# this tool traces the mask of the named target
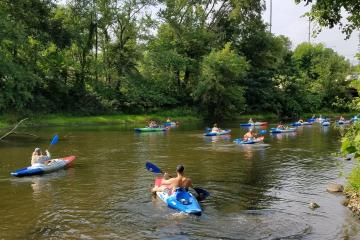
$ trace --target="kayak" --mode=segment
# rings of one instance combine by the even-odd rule
[[[355,122],[359,120],[360,119],[356,116],[352,118],[351,117],[351,122]]]
[[[204,133],[204,136],[212,136],[225,135],[230,133],[232,131],[229,129],[225,129],[227,130],[223,130],[219,132],[210,132]]]
[[[262,142],[264,140],[264,136],[259,137],[254,139],[252,139],[245,141],[241,138],[235,139],[234,142],[238,144],[253,144]]]
[[[177,125],[176,122],[166,122],[165,121],[164,126],[176,126]]]
[[[149,128],[151,127],[146,127],[144,128],[135,128],[134,130],[137,132],[157,132],[166,131],[167,129],[168,128],[157,127]]]
[[[156,192],[157,196],[171,208],[188,214],[201,215],[202,211],[202,210],[196,198],[189,192],[182,188],[177,188],[172,194],[171,189],[166,189],[165,191],[161,192]],[[161,186],[162,181],[164,177],[156,177],[155,182],[155,186]]]
[[[296,128],[281,129],[277,128],[271,128],[270,133],[282,133],[295,132],[296,130]]]
[[[49,164],[43,164],[37,163],[31,166],[25,168],[19,169],[11,173],[12,176],[21,177],[25,176],[38,175],[42,174],[49,173],[62,169],[64,169],[71,166],[74,161],[76,157],[74,156],[70,156],[66,157],[57,159],[51,159]]]
[[[269,123],[267,122],[256,122],[254,123],[242,123],[239,125],[245,127],[252,126],[261,126],[266,125]]]
[[[294,126],[298,126],[307,125],[311,125],[314,123],[312,122],[295,122],[290,125]]]
[[[307,119],[307,121],[312,123],[316,121],[316,118],[311,118]]]
[[[340,121],[335,122],[340,125],[346,124],[350,124],[352,122],[349,120],[342,121],[338,120]]]
[[[323,127],[324,126],[329,126],[330,124],[330,122],[329,121],[325,121],[321,123]]]

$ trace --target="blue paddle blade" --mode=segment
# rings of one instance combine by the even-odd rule
[[[258,133],[261,134],[266,134],[268,132],[266,130],[262,130]]]
[[[55,135],[52,140],[50,144],[51,145],[53,145],[57,143],[59,139],[59,136],[57,135]]]
[[[162,172],[160,168],[150,162],[146,162],[146,169],[151,172],[156,173],[160,173]]]

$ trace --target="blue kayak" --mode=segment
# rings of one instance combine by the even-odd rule
[[[223,130],[219,132],[210,132],[204,133],[204,136],[212,136],[225,135],[230,133],[232,131],[229,129],[225,129],[227,130]]]
[[[316,121],[316,118],[311,118],[307,119],[307,121],[312,123]]]
[[[264,140],[264,136],[260,136],[262,137],[255,138],[245,141],[241,138],[235,139],[234,142],[238,144],[253,144],[262,142]]]
[[[360,119],[356,116],[352,118],[351,117],[351,122],[355,122],[359,120]]]
[[[164,125],[166,127],[171,127],[172,126],[173,127],[177,125],[176,122],[165,122]]]
[[[69,156],[63,158],[57,159],[53,159],[47,164],[43,164],[37,163],[31,166],[25,168],[19,169],[11,173],[12,176],[21,177],[25,176],[38,175],[52,172],[69,167],[72,165],[75,159],[75,156]]]
[[[156,193],[159,198],[164,202],[171,208],[188,214],[192,214],[200,216],[202,212],[202,210],[196,198],[190,193],[184,189],[182,188],[178,188],[174,191],[176,192],[171,193],[171,189],[166,189],[165,191]],[[157,177],[155,180],[155,184],[156,186],[160,186],[163,179],[162,177]]]
[[[312,122],[295,122],[290,125],[292,126],[300,126],[307,125],[311,125],[314,123]]]
[[[330,122],[329,121],[325,121],[321,123],[323,127],[324,126],[330,126]]]
[[[296,130],[296,128],[281,129],[277,128],[271,128],[270,133],[282,133],[295,132]]]
[[[263,126],[268,124],[268,122],[257,122],[253,123],[242,123],[239,125],[243,127],[258,126]]]

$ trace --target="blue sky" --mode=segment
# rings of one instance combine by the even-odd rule
[[[293,42],[293,48],[295,48],[297,44],[308,40],[308,22],[306,17],[300,17],[308,11],[309,11],[310,7],[303,4],[296,5],[294,0],[273,0],[272,32],[276,35],[285,35]],[[336,27],[332,29],[323,29],[321,33],[315,38],[311,38],[311,43],[323,43],[328,47],[334,49],[335,51],[349,59],[352,64],[357,64],[358,60],[353,56],[358,52],[359,36],[359,31],[353,33],[350,39],[345,40],[345,35]],[[270,9],[270,0],[266,0],[267,4],[267,8],[263,15],[264,21],[269,23]]]

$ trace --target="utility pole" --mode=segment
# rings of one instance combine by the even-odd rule
[[[311,38],[311,22],[310,17],[309,15],[308,22],[308,43],[312,43],[310,42]]]
[[[272,31],[272,0],[270,0],[270,34]]]

